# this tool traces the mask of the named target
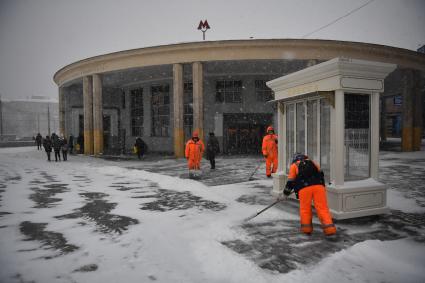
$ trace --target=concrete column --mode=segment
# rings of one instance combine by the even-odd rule
[[[285,106],[283,102],[277,102],[277,106],[278,131],[278,135],[283,137],[278,144],[278,170],[286,173],[287,171],[287,166],[286,162],[287,158],[287,153],[285,149],[286,147],[286,123]]]
[[[94,74],[92,79],[93,81],[93,151],[94,155],[97,155],[103,153],[104,140],[103,139],[103,120],[102,87],[102,79],[100,74]]]
[[[67,135],[65,127],[65,96],[64,98],[65,92],[63,87],[59,87],[59,134],[65,136],[63,137],[67,137]]]
[[[278,134],[279,138],[278,147],[278,171],[273,174],[273,188],[271,192],[272,196],[277,196],[283,192],[283,189],[287,181],[287,177],[286,172],[287,172],[286,159],[286,153],[287,155],[286,148],[286,119],[285,106],[283,102],[277,102],[277,114]]]
[[[423,91],[424,87],[423,83],[423,79],[421,76],[421,72],[415,69],[413,78],[414,82],[413,95],[414,96],[413,101],[414,108],[413,117],[414,115],[413,122],[413,134],[412,141],[413,139],[412,145],[414,151],[421,151],[421,146],[423,126],[423,102],[424,104],[423,95],[424,95]]]
[[[174,121],[174,154],[176,158],[180,158],[184,157],[184,126],[183,119],[184,115],[183,98],[183,64],[173,64],[173,107],[174,111],[173,115]]]
[[[344,172],[345,168],[344,164],[345,148],[345,133],[345,119],[344,112],[345,114],[344,93],[342,90],[335,90],[335,107],[331,111],[331,123],[333,123],[334,127],[331,127],[331,153],[332,151],[331,162],[333,159],[333,164],[331,164],[331,179],[335,186],[342,186],[344,183]]]
[[[88,155],[92,155],[94,153],[93,142],[93,82],[91,76],[84,76],[83,79],[83,97],[84,119],[84,154]]]
[[[379,93],[372,93],[370,101],[371,102],[370,113],[371,113],[370,130],[371,135],[370,139],[371,143],[370,154],[370,177],[378,181],[379,171],[379,122],[380,118],[379,107],[380,102]]]
[[[407,69],[403,71],[402,84],[403,97],[402,114],[402,151],[413,151],[413,111],[414,107],[413,102],[413,70]]]
[[[386,101],[385,96],[382,95],[380,101],[380,141],[383,142],[387,141],[386,116]]]
[[[194,131],[198,131],[200,139],[204,140],[203,114],[203,70],[201,62],[194,62],[192,66],[193,86],[193,123]]]

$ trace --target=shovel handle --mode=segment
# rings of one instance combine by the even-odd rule
[[[273,206],[279,202],[283,200],[281,199],[278,198],[278,199],[266,207],[261,210],[255,214],[245,219],[244,218],[244,222],[248,221],[254,218],[265,211]]]

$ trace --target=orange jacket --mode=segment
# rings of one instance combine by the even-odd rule
[[[196,161],[200,161],[202,158],[203,153],[205,148],[204,145],[204,143],[200,140],[196,142],[192,139],[191,139],[186,143],[185,152],[185,157],[188,159]]]
[[[274,134],[266,134],[268,135],[264,136],[262,144],[262,152],[264,156],[268,158],[272,158],[277,157],[278,153],[278,146],[277,144],[278,136]]]

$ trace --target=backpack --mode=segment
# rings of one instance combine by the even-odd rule
[[[300,161],[298,165],[298,176],[303,179],[306,179],[311,177],[314,173],[318,171],[317,168],[311,160],[307,159],[304,159]]]
[[[68,144],[66,143],[67,144],[63,144],[62,149],[63,151],[67,151],[68,149]]]
[[[295,181],[295,191],[297,192],[303,188],[308,186],[315,185],[323,185],[325,184],[324,180],[324,176],[322,171],[319,171],[315,164],[310,160],[308,159],[302,159],[298,164],[298,173],[297,177]]]

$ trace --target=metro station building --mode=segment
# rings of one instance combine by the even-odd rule
[[[193,131],[199,131],[201,139],[207,137],[209,132],[214,132],[225,154],[254,154],[260,152],[261,140],[267,126],[271,124],[277,128],[277,103],[273,101],[274,95],[266,82],[334,58],[348,58],[395,64],[397,68],[385,78],[385,90],[380,97],[392,97],[402,103],[399,109],[399,133],[402,139],[402,150],[407,151],[419,150],[423,131],[423,120],[425,68],[425,54],[409,50],[380,45],[351,42],[320,40],[272,39],[268,40],[242,40],[184,43],[128,50],[89,58],[65,66],[53,76],[59,90],[59,131],[65,135],[84,135],[84,152],[93,155],[127,152],[131,149],[136,137],[140,136],[148,146],[149,151],[170,153],[178,157],[183,157],[185,141],[191,137]],[[388,126],[388,117],[385,113],[385,103],[381,103],[381,138],[386,139]]]

